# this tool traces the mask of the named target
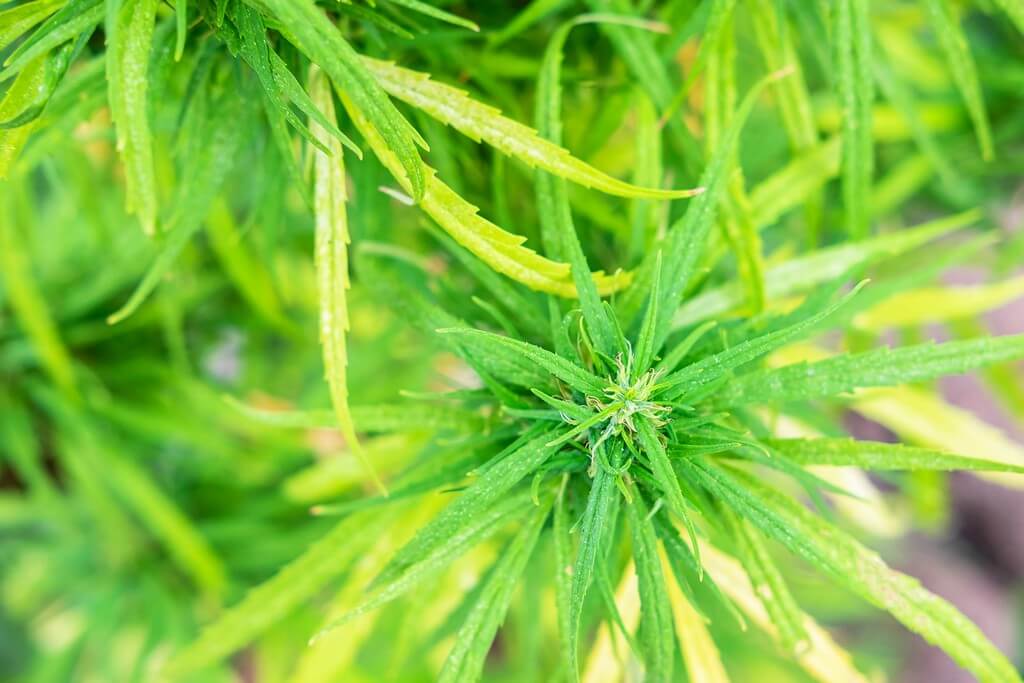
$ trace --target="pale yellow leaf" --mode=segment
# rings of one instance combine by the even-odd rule
[[[774,639],[778,639],[777,630],[739,562],[705,541],[700,543],[700,554],[705,570],[718,586],[752,622]],[[851,655],[835,642],[829,634],[809,616],[805,616],[804,627],[808,637],[808,645],[804,651],[795,655],[797,662],[812,677],[822,683],[868,683],[868,679],[853,666]]]
[[[877,331],[888,327],[916,325],[946,321],[975,316],[1000,307],[1024,295],[1024,274],[999,282],[978,285],[925,287],[896,294],[857,316],[853,324],[863,329]]]
[[[626,679],[627,667],[621,655],[629,651],[629,646],[616,628],[604,620],[598,630],[596,639],[589,653],[581,680],[584,683],[621,683]],[[615,602],[625,628],[631,632],[636,628],[640,614],[640,605],[638,581],[634,565],[631,561],[623,572],[623,576],[616,590]]]
[[[682,650],[683,660],[691,683],[728,683],[729,679],[716,646],[701,615],[691,605],[675,580],[670,579],[666,583],[675,620],[677,636]],[[671,578],[672,571],[663,552],[661,556],[664,574]]]

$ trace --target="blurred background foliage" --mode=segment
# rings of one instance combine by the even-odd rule
[[[164,249],[165,232],[149,238],[125,209],[125,170],[118,158],[104,74],[103,23],[76,46],[76,57],[36,122],[0,129],[0,134],[0,489],[0,679],[15,681],[147,681],[210,620],[327,533],[337,519],[309,513],[313,506],[359,501],[372,487],[331,420],[283,428],[250,409],[326,411],[331,404],[318,341],[313,222],[298,135],[284,148],[275,141],[256,74],[238,59],[203,18],[214,3],[188,3],[185,51],[176,59],[176,6],[159,5],[147,79],[160,224],[197,227],[153,293],[131,317],[108,324]],[[870,225],[873,235],[898,235],[904,228],[967,210],[968,234],[872,260],[870,275],[881,283],[936,263],[943,267],[888,308],[871,309],[840,341],[854,350],[892,339],[908,341],[1024,331],[1024,184],[1024,42],[1016,0],[934,3],[953,10],[977,69],[988,124],[980,124],[923,2],[876,1],[870,4],[871,66],[877,91],[871,107]],[[588,10],[640,15],[656,23],[643,36],[660,69],[647,73],[623,27],[581,26],[566,43],[564,142],[575,155],[614,176],[653,186],[692,187],[715,135],[707,76],[720,57],[700,51],[715,2],[623,0],[431,3],[479,26],[479,33],[411,10],[401,1],[329,5],[357,49],[459,86],[518,121],[530,122],[540,57],[557,25]],[[347,157],[353,250],[348,379],[355,422],[371,460],[385,478],[425,450],[458,447],[441,426],[421,417],[423,394],[473,385],[472,373],[408,323],[369,263],[380,256],[465,319],[488,319],[487,294],[431,225],[373,156]],[[733,49],[740,92],[765,74],[798,63],[809,94],[810,127],[774,92],[761,97],[741,138],[740,162],[768,270],[816,247],[842,244],[849,236],[838,136],[844,125],[826,16],[831,2],[742,0],[736,8]],[[909,567],[978,622],[1000,647],[1019,660],[1022,493],[972,477],[929,474],[864,481],[871,510],[860,512],[860,527],[896,566]],[[328,613],[353,597],[324,592],[267,629],[235,657],[188,681],[433,681],[478,575],[498,546],[483,545],[424,592],[387,607],[340,638],[307,650],[307,640]],[[907,389],[891,401],[920,409],[907,417],[882,398],[800,416],[816,429],[921,443],[1023,461],[1024,392],[1018,367],[993,369],[973,379]],[[424,157],[447,183],[499,225],[540,241],[530,168],[402,106],[431,147]],[[960,681],[946,660],[793,561],[783,565],[797,595],[853,651],[862,670],[904,681]],[[686,204],[618,199],[572,186],[569,199],[591,263],[608,271],[637,264],[649,232],[661,230]],[[560,664],[549,646],[556,624],[542,592],[544,565],[533,563],[488,661],[486,681],[551,681]],[[738,681],[805,680],[767,639],[722,620],[712,623],[726,666]],[[395,548],[428,512],[406,504],[380,514],[378,544],[352,551],[370,556]],[[0,4],[0,55],[9,56],[31,32],[17,23],[17,2]],[[703,278],[707,287],[739,281],[743,264],[729,251]],[[396,430],[360,426],[373,404],[388,404]],[[284,40],[278,51],[298,75],[305,60]],[[338,559],[338,575],[368,571],[352,557]],[[734,296],[718,314],[748,312],[751,302]],[[49,13],[78,4],[90,11],[104,3],[45,1]],[[768,307],[791,303],[789,291],[768,295]],[[728,230],[721,231],[716,254],[727,253]],[[361,144],[343,115],[337,124]],[[8,97],[15,81],[0,73]]]

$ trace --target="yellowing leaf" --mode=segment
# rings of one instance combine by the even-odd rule
[[[851,407],[858,412],[890,429],[909,442],[968,456],[976,456],[1013,465],[1024,465],[1024,449],[995,427],[982,421],[971,413],[947,403],[940,397],[919,389],[900,387],[861,392]],[[1010,473],[974,472],[975,476],[1015,489],[1024,489],[1024,477]]]
[[[698,194],[700,190],[667,190],[639,187],[610,176],[571,155],[566,149],[541,137],[531,128],[504,116],[497,109],[471,99],[465,91],[433,80],[427,74],[403,68],[391,63],[364,57],[364,63],[385,91],[477,141],[483,140],[495,148],[528,164],[581,185],[619,196],[667,199],[688,197]]]
[[[669,579],[667,583],[669,597],[675,620],[677,633],[689,679],[693,683],[728,683],[729,679],[721,660],[719,652],[708,630],[703,617],[696,611],[683,594],[677,582]],[[671,570],[665,557],[662,552],[662,562],[666,576],[671,576]]]
[[[576,297],[576,288],[570,277],[569,264],[552,261],[523,246],[525,237],[507,232],[479,215],[476,208],[437,178],[434,170],[424,165],[425,188],[419,206],[458,242],[495,270],[533,289],[569,298]],[[391,152],[379,134],[364,116],[343,93],[339,93],[346,109],[365,140],[407,193],[411,194],[411,184],[396,156]],[[607,295],[626,287],[632,279],[629,272],[616,272],[610,276],[599,271],[592,274],[599,294]]]
[[[856,316],[854,323],[860,328],[877,331],[891,326],[915,325],[952,320],[974,316],[1002,306],[1024,295],[1024,274],[1001,282],[980,285],[964,286],[929,287],[903,292],[886,299],[870,309]]]
[[[768,613],[738,561],[706,542],[701,542],[700,554],[705,569],[718,586],[750,620],[774,639],[778,640],[779,634]],[[797,661],[809,675],[822,683],[868,683],[868,679],[853,666],[850,655],[834,641],[828,633],[809,616],[805,615],[804,628],[808,637],[806,649],[795,655]]]
[[[320,335],[326,376],[339,426],[352,451],[366,466],[379,489],[385,489],[358,442],[348,404],[346,335],[349,328],[346,294],[349,285],[347,248],[349,240],[346,211],[347,193],[342,143],[314,120],[310,122],[311,133],[329,153],[314,149],[314,205],[316,228],[315,260],[320,304]],[[312,69],[310,81],[311,99],[331,122],[335,117],[330,85],[317,69]]]
[[[629,650],[621,634],[609,621],[604,621],[598,630],[596,640],[590,651],[584,672],[581,679],[582,683],[622,683],[626,668],[619,654]],[[615,605],[627,630],[634,631],[640,616],[640,606],[638,580],[634,565],[631,561],[623,572],[623,576],[615,593]]]
[[[807,470],[850,495],[846,495],[827,490],[823,492],[839,513],[866,531],[879,536],[893,538],[905,532],[909,520],[903,514],[899,514],[885,499],[880,491],[865,472],[855,467],[841,467],[807,466]],[[773,435],[786,438],[817,437],[822,435],[805,424],[789,416],[781,415],[772,418],[766,415],[773,427]]]

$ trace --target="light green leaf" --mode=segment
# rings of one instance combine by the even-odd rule
[[[1019,0],[993,0],[994,4],[1000,8],[1010,19],[1021,33],[1024,34],[1024,4]]]
[[[572,580],[569,602],[569,657],[566,663],[570,682],[579,681],[578,651],[582,616],[585,599],[593,580],[596,566],[603,551],[602,541],[606,535],[614,502],[619,493],[615,483],[616,476],[601,467],[592,480],[583,517],[579,524],[580,541],[576,559],[572,568]]]
[[[769,615],[763,606],[740,563],[705,541],[701,546],[701,553],[708,574],[736,606],[758,627],[775,640],[779,640],[779,634]],[[803,626],[809,637],[809,645],[806,650],[795,655],[795,659],[811,677],[822,683],[868,683],[869,679],[853,667],[851,655],[840,647],[824,629],[810,617],[804,613]],[[719,679],[711,679],[711,683],[719,683]],[[685,633],[680,626],[680,634]]]
[[[470,433],[483,431],[487,427],[484,418],[476,413],[443,403],[427,403],[418,402],[405,404],[382,404],[349,406],[354,420],[364,432],[387,432],[421,430],[451,430]],[[256,422],[281,428],[304,429],[338,428],[337,416],[333,410],[283,411],[260,409],[226,395],[225,400],[233,408]]]
[[[316,229],[315,260],[320,305],[319,332],[326,377],[339,427],[351,450],[363,463],[377,488],[385,494],[385,488],[359,443],[348,404],[346,335],[350,326],[345,292],[349,287],[348,258],[349,235],[346,212],[347,190],[342,143],[314,120],[309,129],[326,150],[314,149],[314,209]],[[330,84],[318,70],[311,70],[310,81],[311,97],[316,107],[330,120],[334,120],[334,107]]]
[[[908,387],[868,390],[852,402],[851,408],[893,431],[906,441],[951,453],[982,453],[986,459],[1014,466],[1024,466],[1024,448],[1000,430],[981,420],[971,412],[949,404],[933,393]],[[1019,476],[999,473],[978,472],[978,476],[1005,486],[1018,489],[1024,488],[1024,482]]]
[[[839,438],[816,438],[812,439],[761,439],[762,444],[785,457],[805,466],[820,466],[853,467],[874,471],[901,470],[927,470],[950,471],[961,470],[1024,473],[1024,464],[1015,465],[997,461],[956,455],[941,451],[896,444]]]
[[[470,549],[498,532],[507,522],[521,517],[534,506],[529,491],[525,490],[501,498],[485,509],[478,510],[476,515],[458,521],[458,525],[450,525],[424,555],[392,574],[386,570],[372,583],[367,596],[359,605],[337,619],[329,623],[314,637],[314,641],[332,630],[361,615],[400,597],[446,568]],[[416,543],[417,536],[411,543]]]
[[[730,511],[727,515],[739,555],[754,590],[775,626],[781,646],[787,654],[798,654],[807,644],[808,635],[804,627],[804,614],[799,608],[778,567],[775,563],[758,531],[746,520],[738,517]]]
[[[45,83],[46,56],[44,55],[29,64],[18,75],[13,84],[9,87],[0,103],[0,121],[10,120],[24,112],[35,100],[36,95]],[[20,153],[36,126],[36,120],[18,127],[0,129],[0,180],[6,180]]]
[[[477,209],[437,178],[433,169],[423,165],[425,187],[418,205],[459,243],[495,270],[533,289],[571,298],[576,294],[575,285],[571,282],[569,265],[552,261],[523,246],[526,238],[505,231],[480,216]],[[343,95],[342,101],[356,126],[378,158],[408,192],[412,189],[396,157],[362,113]],[[598,272],[593,275],[599,293],[609,294],[627,285],[631,274],[619,272],[611,276]]]
[[[7,48],[12,42],[60,8],[64,4],[64,0],[35,0],[13,6],[0,12],[0,50]]]
[[[870,233],[871,201],[870,191],[874,165],[872,131],[873,74],[871,64],[871,29],[868,17],[868,0],[837,0],[833,13],[834,22],[833,33],[838,74],[836,82],[837,94],[842,110],[842,189],[846,228],[853,239],[863,239]]]
[[[668,580],[667,585],[669,601],[675,621],[675,627],[683,660],[689,680],[693,683],[729,683],[729,679],[717,648],[705,622],[705,618],[692,606],[676,581]],[[667,558],[663,552],[661,558],[664,575],[670,575],[670,566]]]
[[[766,178],[751,189],[749,196],[753,223],[760,228],[773,224],[785,213],[802,203],[812,199],[828,181],[840,172],[840,137],[833,137],[828,140],[806,150],[785,166]]]
[[[536,545],[542,528],[551,510],[552,499],[549,495],[544,503],[538,504],[525,521],[522,529],[503,550],[479,596],[456,635],[454,644],[438,677],[439,683],[451,683],[480,680],[486,658],[498,629],[504,619],[517,584]]]
[[[566,490],[569,480],[569,475],[564,475],[555,503],[552,525],[552,531],[554,544],[555,596],[559,640],[562,660],[568,662],[576,646],[575,641],[571,639],[571,628],[572,553],[573,549],[570,534],[569,512],[566,497]]]
[[[949,65],[954,80],[965,102],[974,127],[982,158],[990,161],[994,156],[994,150],[991,131],[976,68],[962,29],[955,17],[955,10],[950,0],[924,0],[935,33]]]
[[[16,230],[14,211],[16,201],[12,192],[29,190],[23,185],[0,184],[0,281],[3,285],[6,301],[15,315],[24,332],[28,336],[43,367],[66,396],[73,398],[78,395],[71,356],[62,339],[47,302],[37,287],[37,278],[33,272],[27,238]],[[19,78],[30,74],[32,70],[26,70]],[[0,139],[7,132],[0,130]],[[24,227],[29,229],[34,224],[30,223]],[[4,108],[0,102],[0,112]]]
[[[444,328],[437,332],[468,340],[473,339],[499,347],[504,347],[515,351],[530,362],[537,365],[579,391],[592,395],[602,395],[607,382],[569,361],[546,350],[518,340],[484,331],[467,328]]]
[[[782,298],[840,277],[857,265],[907,252],[939,237],[977,222],[983,216],[979,210],[972,210],[857,243],[848,243],[814,251],[772,267],[766,272],[766,288],[769,299]],[[744,297],[742,288],[735,283],[708,289],[691,299],[679,309],[673,320],[674,329],[719,316],[742,304]]]
[[[767,84],[777,79],[777,74],[760,81],[747,93],[704,172],[700,183],[706,190],[689,205],[684,215],[669,228],[663,252],[664,272],[672,274],[661,291],[658,305],[659,321],[656,330],[654,348],[656,354],[670,331],[669,326],[684,292],[695,272],[717,212],[717,204],[721,201],[735,157],[734,151],[741,131],[759,95]],[[636,286],[630,289],[623,304],[628,319],[635,314],[642,302],[653,274],[654,263],[658,255],[654,252],[649,252]]]
[[[385,0],[385,2],[408,9],[453,25],[464,27],[479,33],[479,27],[473,22],[437,8],[429,4],[415,0]]]
[[[411,194],[416,199],[422,198],[425,187],[424,167],[415,146],[426,146],[422,138],[394,106],[366,68],[358,55],[323,11],[311,0],[246,0],[252,5],[273,15],[281,26],[293,33],[293,43],[326,73],[331,82],[350,99],[349,108],[357,108],[401,168],[408,179]]]
[[[158,205],[152,140],[147,99],[149,62],[152,49],[153,32],[159,0],[123,0],[112,17],[108,17],[107,34],[107,73],[111,114],[117,133],[117,146],[125,171],[127,210],[137,214],[146,234],[155,234]]]
[[[612,357],[617,349],[617,338],[607,309],[602,305],[573,222],[568,193],[564,178],[540,172],[535,174],[534,183],[542,234],[546,251],[554,257],[568,259],[588,332],[598,351]],[[560,27],[552,37],[544,54],[538,78],[535,111],[535,122],[539,136],[558,146],[562,143],[561,70],[564,44],[570,31],[578,22],[571,22]]]
[[[35,31],[19,44],[15,50],[4,61],[4,68],[0,75],[1,82],[20,72],[32,61],[68,41],[89,33],[104,18],[104,0],[69,0]]]
[[[635,563],[641,605],[640,618],[640,641],[646,667],[645,681],[653,683],[670,683],[673,679],[674,657],[676,648],[672,614],[655,531],[642,496],[634,489],[632,502],[626,506],[633,540],[633,559]]]
[[[390,62],[364,58],[365,65],[389,94],[418,108],[476,141],[482,140],[508,155],[569,181],[607,193],[625,197],[645,197],[667,199],[691,197],[701,190],[664,190],[653,188],[641,188],[611,177],[574,157],[562,147],[541,137],[532,129],[502,115],[497,109],[473,100],[465,91],[432,80],[429,75],[400,67]]]
[[[196,96],[196,118],[189,123],[194,128],[189,131],[193,153],[189,155],[189,165],[185,170],[173,203],[173,210],[166,224],[168,234],[159,252],[143,278],[124,305],[106,319],[109,324],[116,324],[134,313],[158,286],[190,239],[201,226],[222,184],[234,165],[244,129],[240,122],[243,117],[243,95],[230,89],[215,101],[210,101],[205,94]]]
[[[197,640],[179,652],[169,661],[165,670],[170,679],[186,678],[188,674],[217,662],[249,643],[326,587],[332,581],[341,576],[395,516],[376,509],[356,513],[340,522],[329,532],[271,578],[250,591],[243,600],[222,614],[213,622],[204,627]]]
[[[112,483],[117,495],[124,499],[127,505],[165,546],[172,560],[191,576],[198,586],[215,597],[220,597],[226,587],[227,578],[225,567],[206,539],[194,525],[192,520],[167,496],[135,462],[119,455],[109,452],[102,459],[105,470],[104,474]]]
[[[551,438],[551,433],[543,433],[510,452],[499,454],[467,488],[459,494],[457,498],[421,529],[394,557],[373,585],[380,586],[402,575],[429,556],[470,521],[481,515],[495,503],[507,494],[528,475],[535,471],[557,450],[547,444]]]
[[[953,374],[962,374],[986,365],[1024,358],[1024,335],[1006,335],[999,337],[950,342],[942,344],[925,344],[894,349],[882,348],[856,354],[839,356],[812,363],[801,363],[747,374],[731,382],[716,398],[717,405],[727,406],[757,403],[781,403],[835,396],[863,387],[890,386],[926,380]]]
[[[839,311],[853,299],[862,287],[863,282],[837,301],[786,327],[752,338],[693,363],[667,376],[658,385],[672,396],[680,396],[697,391],[717,381],[729,373],[747,363],[751,362],[809,334],[824,325],[830,317]]]

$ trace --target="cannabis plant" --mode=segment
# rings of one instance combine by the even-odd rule
[[[531,3],[273,0],[30,0],[0,7],[0,345],[0,539],[1,673],[17,680],[576,681],[875,680],[892,662],[845,646],[818,622],[830,595],[860,622],[878,623],[863,603],[890,615],[982,681],[1021,681],[1014,664],[960,611],[874,552],[914,523],[934,531],[947,515],[945,472],[968,471],[1001,486],[1021,488],[1024,449],[938,395],[934,380],[977,370],[1008,413],[1024,420],[1024,399],[1013,363],[1024,357],[1024,334],[988,335],[982,316],[1024,294],[1022,238],[1000,234],[997,218],[1020,175],[1020,74],[1024,12],[1018,0],[887,2],[535,0]],[[851,438],[843,423],[851,414],[870,418],[906,442]],[[936,284],[953,266],[982,266],[994,281],[969,288]],[[926,342],[932,323],[945,323],[948,341]]]

